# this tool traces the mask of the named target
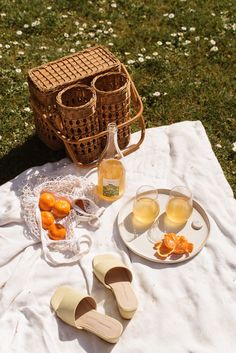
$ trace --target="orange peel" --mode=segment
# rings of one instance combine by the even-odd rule
[[[173,249],[171,249],[167,248],[165,244],[163,243],[165,242],[160,242],[156,248],[156,253],[159,257],[163,258],[167,258],[169,255],[173,253]]]
[[[194,250],[194,245],[188,241],[186,237],[182,235],[178,236],[174,233],[166,233],[168,234],[164,234],[164,237],[161,242],[154,244],[154,248],[156,251],[155,255],[156,255],[163,259],[167,258],[169,255],[176,254],[181,254],[190,253]]]

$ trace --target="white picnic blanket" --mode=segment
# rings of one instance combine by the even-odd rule
[[[0,226],[0,286],[1,290],[0,311],[0,353],[76,353],[80,352],[95,353],[123,353],[127,352],[144,353],[148,351],[164,353],[234,353],[236,344],[236,202],[231,189],[214,154],[202,124],[198,121],[192,122],[188,121],[147,130],[145,139],[139,150],[125,158],[127,173],[127,183],[125,195],[119,200],[109,205],[101,217],[101,227],[92,234],[93,244],[89,253],[76,264],[54,266],[47,263],[43,258],[40,243],[23,235],[24,224],[20,213],[19,195],[22,185],[31,174],[65,175],[70,174],[79,175],[86,172],[76,167],[67,159],[30,169],[0,187],[0,225],[12,220],[16,222]],[[119,210],[141,184],[152,184],[159,188],[170,188],[176,185],[187,184],[194,194],[194,199],[200,202],[208,213],[211,224],[211,233],[207,243],[200,253],[189,261],[172,265],[159,264],[145,260],[129,251],[121,240],[115,220]],[[50,299],[56,288],[61,285],[69,285],[93,296],[98,304],[98,310],[114,317],[124,325],[124,331],[118,343],[114,345],[105,342],[94,335],[71,327],[57,319],[50,307]],[[139,301],[139,307],[133,318],[129,321],[120,318],[112,293],[96,280],[92,273],[92,260],[95,255],[106,252],[117,253],[132,271],[134,276],[133,286]],[[132,141],[137,140],[139,132],[132,135]]]

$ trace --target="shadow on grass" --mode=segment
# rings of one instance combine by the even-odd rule
[[[49,148],[35,135],[33,135],[22,145],[13,149],[5,156],[0,160],[0,185],[4,183],[13,178],[25,170],[31,167],[46,164],[44,163],[57,161],[65,157],[66,155],[64,150],[54,151]]]

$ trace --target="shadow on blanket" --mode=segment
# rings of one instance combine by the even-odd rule
[[[49,148],[35,135],[34,135],[27,139],[25,143],[17,147],[12,149],[9,153],[0,160],[0,168],[1,172],[0,177],[0,185],[4,183],[13,178],[25,170],[33,166],[43,165],[48,162],[52,162],[57,161],[65,157],[65,150],[54,151]]]

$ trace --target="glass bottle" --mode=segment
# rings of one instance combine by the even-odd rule
[[[98,181],[97,190],[99,197],[105,200],[110,201],[114,201],[118,199],[123,195],[125,188],[125,169],[123,164],[120,158],[124,156],[118,146],[117,137],[117,126],[114,122],[108,124],[108,132],[107,143],[103,152],[101,156],[100,161],[98,168]]]

